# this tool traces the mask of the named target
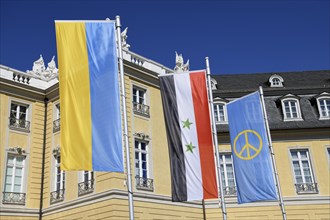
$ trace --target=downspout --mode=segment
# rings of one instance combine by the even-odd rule
[[[45,166],[46,142],[46,135],[47,127],[46,129],[47,121],[48,98],[45,97],[44,102],[45,109],[44,116],[44,123],[43,140],[43,145],[42,160],[42,164],[41,181],[40,199],[39,216],[39,220],[42,220],[43,199],[44,187],[44,178]]]

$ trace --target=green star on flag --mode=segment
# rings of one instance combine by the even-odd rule
[[[191,151],[189,152],[193,153],[193,149],[196,148],[196,147],[192,145],[192,142],[189,143],[191,144],[186,145],[187,149],[186,151]]]
[[[188,118],[187,119],[186,121],[182,121],[183,125],[183,128],[188,127],[186,128],[190,129],[190,125],[194,123],[190,122]]]

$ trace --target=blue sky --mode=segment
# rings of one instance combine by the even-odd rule
[[[68,0],[48,1],[27,1],[1,0],[0,15],[1,22],[0,41],[1,45],[0,64],[24,71],[32,69],[32,63],[42,54],[47,64],[56,53],[56,48],[54,20],[102,20],[108,17],[113,20],[117,14],[121,16],[122,30],[128,26],[128,42],[131,46],[130,50],[171,68],[175,67],[175,51],[182,53],[185,61],[189,58],[191,70],[205,68],[205,56],[210,57],[211,74],[225,74],[319,70],[330,69],[330,48],[329,44],[330,10],[329,0],[317,1],[218,1],[214,0],[194,1],[136,1],[72,1]]]

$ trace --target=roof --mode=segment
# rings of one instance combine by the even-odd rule
[[[321,71],[287,72],[277,73],[240,74],[238,75],[216,75],[212,76],[217,82],[217,90],[213,90],[213,98],[219,97],[231,101],[249,93],[258,90],[259,86],[263,87],[265,100],[266,110],[271,130],[294,129],[328,128],[330,127],[330,120],[319,120],[318,106],[314,98],[324,92],[330,93],[330,70],[323,70]],[[289,94],[293,94],[300,98],[299,100],[303,121],[284,121],[284,119],[280,98]],[[270,87],[269,78],[275,74],[280,76],[284,79],[283,87]],[[228,132],[228,125],[224,124],[217,125],[218,131],[223,132]]]
[[[295,90],[318,89],[327,89],[329,92],[330,86],[330,70],[322,70],[318,71],[314,71],[292,72],[281,72],[248,74],[226,75],[211,75],[217,82],[217,91],[213,92],[221,94],[221,93],[242,92],[247,92],[254,91],[258,90],[259,85],[263,87],[265,91],[280,91]],[[282,87],[271,88],[269,82],[269,78],[274,74],[281,76],[284,81]]]

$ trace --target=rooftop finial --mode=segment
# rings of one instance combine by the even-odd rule
[[[189,71],[189,61],[188,59],[185,65],[184,62],[182,54],[177,55],[179,54],[176,52],[175,51],[176,55],[176,66],[174,68],[174,72],[176,72],[176,73]]]

